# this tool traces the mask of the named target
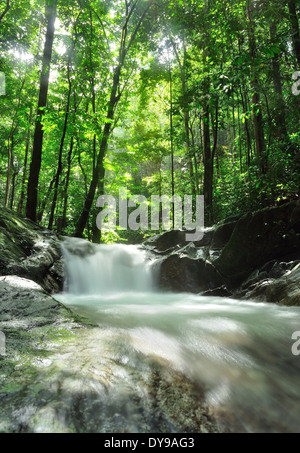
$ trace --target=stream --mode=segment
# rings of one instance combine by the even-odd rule
[[[135,246],[115,245],[92,245],[77,239],[70,239],[63,245],[67,278],[64,291],[56,299],[99,326],[91,332],[86,332],[79,344],[70,346],[61,361],[61,367],[70,370],[70,383],[74,391],[89,379],[90,397],[98,411],[99,432],[299,432],[300,384],[300,356],[292,355],[292,334],[300,329],[300,308],[214,297],[203,297],[187,293],[174,294],[157,291],[155,283],[156,263],[146,258],[145,251]]]

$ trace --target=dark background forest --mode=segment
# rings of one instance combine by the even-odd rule
[[[119,187],[127,187],[127,195],[168,195],[203,194],[205,201],[205,222],[208,227],[224,218],[298,198],[300,183],[299,131],[300,65],[299,2],[280,0],[126,0],[122,1],[64,0],[0,0],[0,65],[2,89],[0,100],[0,199],[1,205],[62,234],[85,237],[96,242],[100,241],[100,232],[96,226],[96,198],[103,194],[118,196]],[[123,231],[109,231],[101,238],[107,242],[120,240]]]

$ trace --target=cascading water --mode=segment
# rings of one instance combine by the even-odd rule
[[[145,258],[143,253],[134,246],[118,245],[95,245],[76,239],[67,239],[63,247],[63,251],[66,265],[66,272],[65,291],[74,295],[91,294],[105,294],[114,292],[129,291],[150,291],[153,285],[151,272],[149,263],[145,265]]]
[[[300,406],[300,357],[292,354],[292,334],[300,329],[300,309],[296,307],[282,307],[272,304],[236,301],[231,299],[199,296],[186,293],[182,294],[161,293],[154,288],[151,262],[147,261],[143,251],[134,246],[95,246],[77,239],[69,239],[64,246],[65,267],[67,276],[64,294],[58,296],[59,300],[100,327],[85,339],[85,368],[94,370],[94,376],[106,377],[105,384],[113,387],[109,403],[101,395],[101,413],[105,420],[100,423],[99,430],[104,432],[108,429],[107,420],[113,420],[114,430],[149,432],[164,430],[176,432],[202,431],[218,429],[257,432],[300,432],[298,418]],[[209,411],[219,422],[210,429],[199,412]],[[80,362],[80,350],[73,351],[76,360]],[[141,418],[134,419],[138,412]],[[157,383],[158,369],[160,377]]]

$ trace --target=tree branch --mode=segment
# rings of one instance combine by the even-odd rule
[[[149,10],[152,6],[155,0],[151,0],[149,3],[149,4],[145,10],[144,11],[133,33],[132,34],[128,45],[124,52],[124,60],[129,50],[135,39],[138,32],[145,17]]]
[[[9,2],[11,0],[7,0],[6,3],[6,7],[2,14],[1,13],[0,19],[0,23],[1,21],[9,10],[11,6]]]

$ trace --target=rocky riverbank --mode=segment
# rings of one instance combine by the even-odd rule
[[[205,230],[203,240],[196,242],[186,242],[186,231],[169,231],[160,235],[152,237],[145,242],[144,247],[150,252],[155,254],[160,260],[160,271],[159,284],[162,289],[183,292],[187,291],[200,294],[233,297],[239,299],[248,299],[267,302],[274,302],[286,305],[300,305],[300,204],[296,201],[277,207],[269,208],[241,216],[226,219],[214,227]]]
[[[7,210],[1,210],[0,218],[0,320],[0,433],[55,433],[186,432],[217,432],[221,430],[204,401],[195,397],[195,388],[182,374],[166,369],[162,364],[136,358],[137,368],[130,369],[117,359],[111,344],[111,335],[86,319],[79,316],[52,297],[50,293],[60,292],[63,280],[63,269],[59,238],[53,233],[43,229]],[[82,255],[94,249],[88,246],[76,251]],[[149,372],[149,379],[144,380],[145,369]]]
[[[141,360],[140,354],[132,358],[137,367],[130,369],[116,357],[111,334],[75,314],[51,296],[62,289],[64,274],[59,238],[55,233],[45,230],[7,210],[1,210],[0,216],[0,332],[5,333],[5,345],[0,337],[0,432],[215,432],[236,430],[235,423],[228,420],[228,414],[222,415],[222,426],[214,417],[201,395],[202,389],[196,388],[179,372],[170,369],[159,359]],[[278,208],[273,208],[244,216],[229,219],[205,231],[203,239],[195,243],[186,243],[184,231],[170,231],[148,239],[143,246],[158,259],[160,287],[165,290],[257,300],[289,305],[300,305],[299,217],[296,202]],[[82,256],[93,251],[93,247],[87,243],[75,252]],[[127,355],[133,352],[128,345]],[[121,345],[127,348],[125,338]]]
[[[63,280],[63,265],[61,257],[60,242],[59,238],[54,232],[44,229],[27,219],[22,218],[9,210],[2,208],[0,212],[0,275],[16,275],[33,281],[39,284],[49,293],[59,292],[62,288]]]
[[[186,242],[186,231],[169,231],[149,238],[142,246],[158,259],[159,273],[159,285],[161,289],[179,292],[189,292],[206,295],[212,295],[279,303],[286,305],[300,305],[300,220],[300,202],[294,201],[277,207],[273,207],[240,216],[228,218],[211,228],[206,229],[202,240],[197,242]],[[60,244],[61,239],[53,232],[46,230],[6,209],[2,209],[0,215],[0,276],[13,275],[30,280],[38,284],[49,294],[60,292],[62,288],[64,275]]]

